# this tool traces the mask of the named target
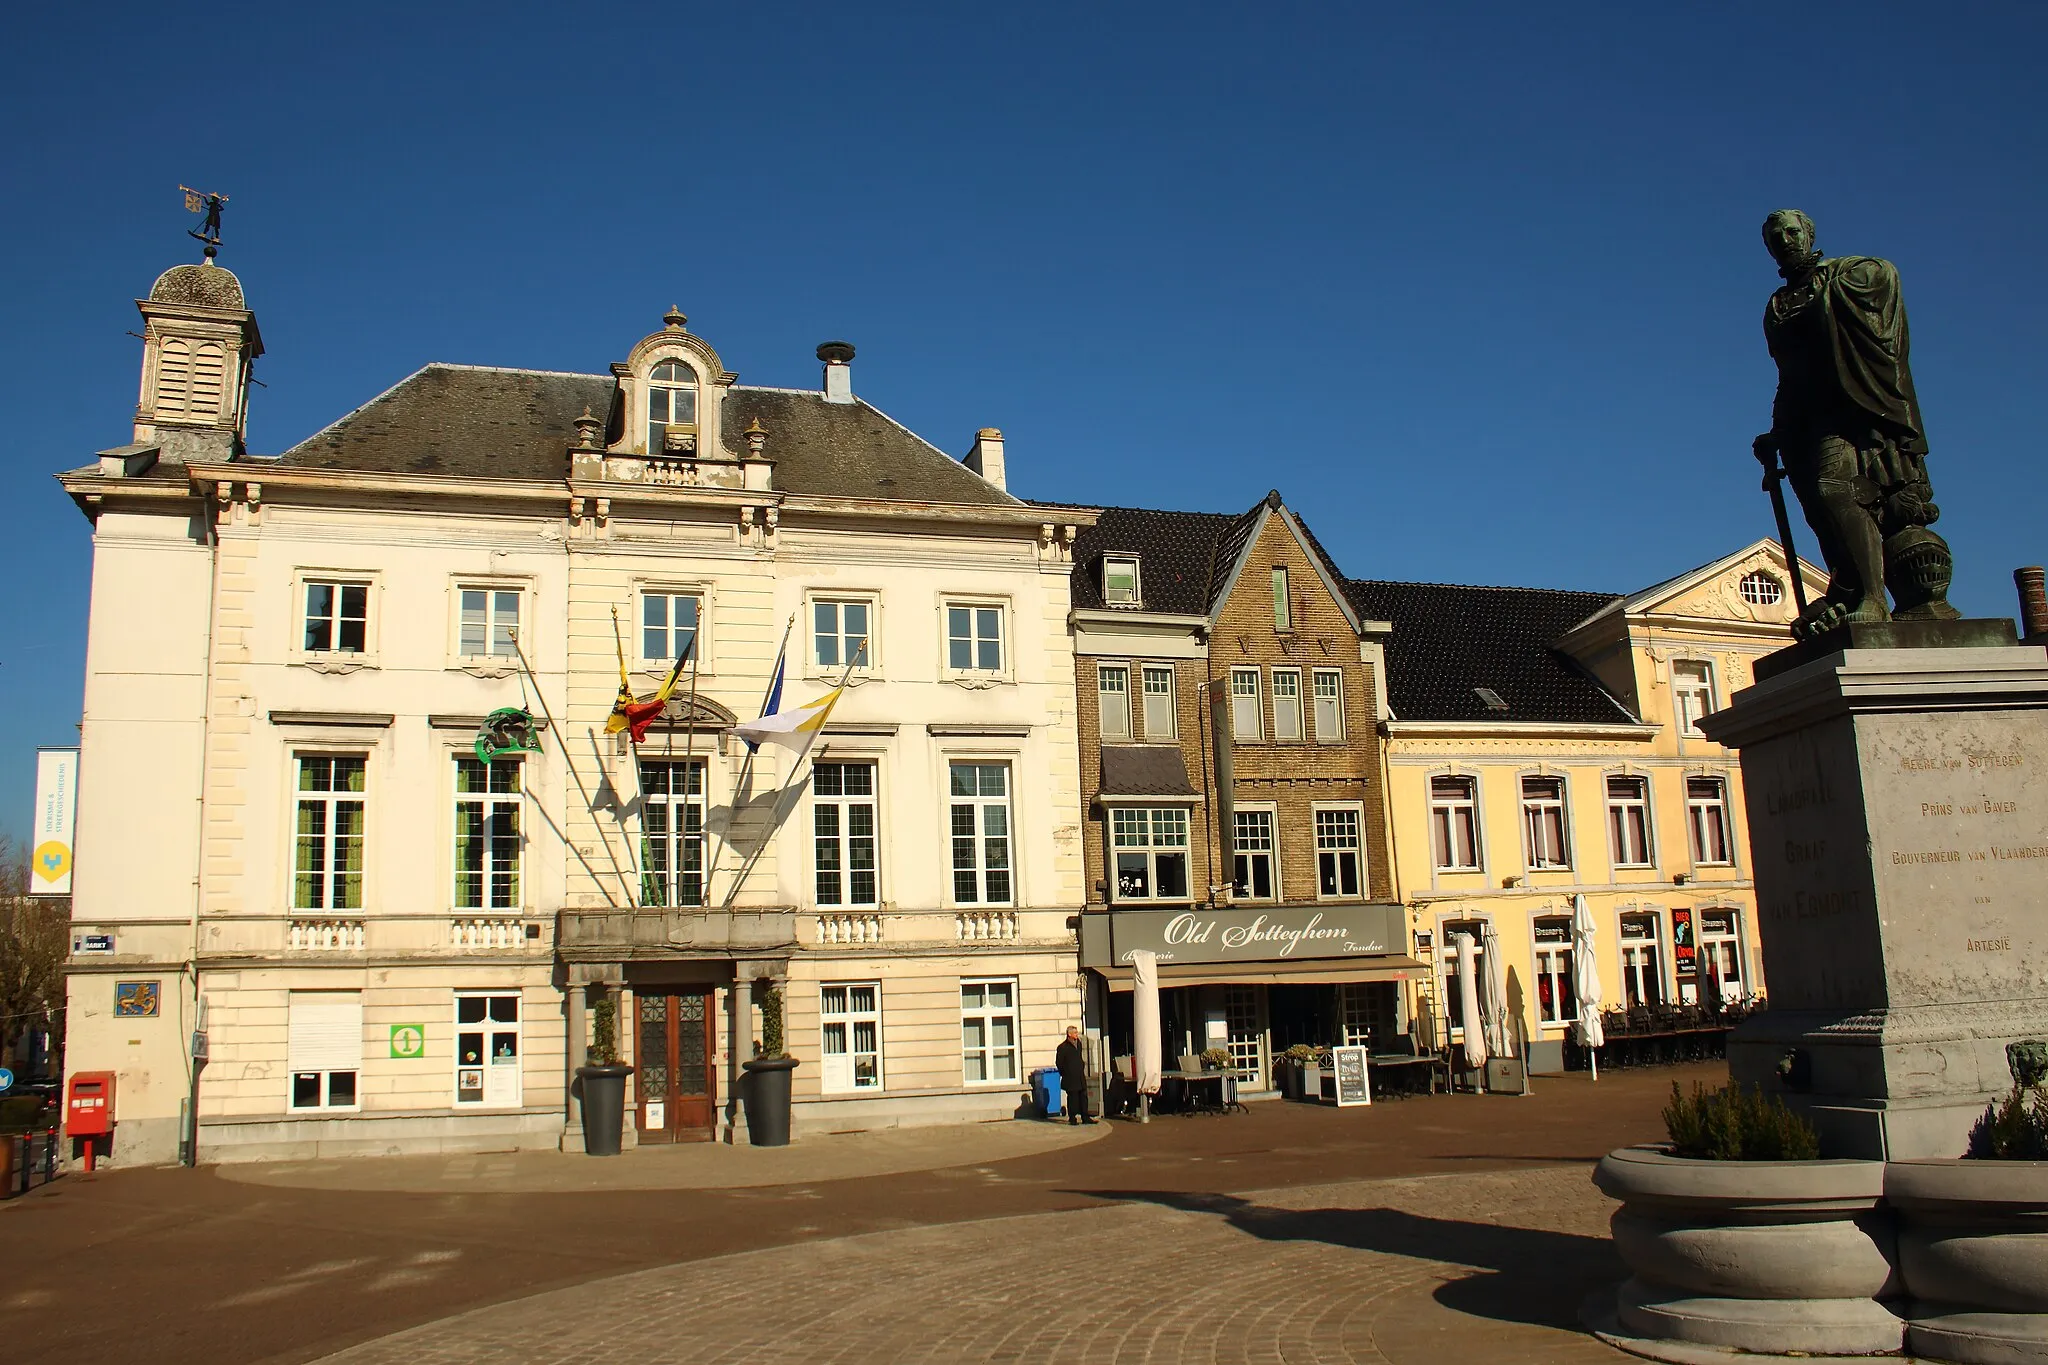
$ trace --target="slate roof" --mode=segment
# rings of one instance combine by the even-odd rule
[[[1622,723],[1638,719],[1574,661],[1552,645],[1575,625],[1616,600],[1620,595],[1533,588],[1472,586],[1344,579],[1346,593],[1361,617],[1393,623],[1387,643],[1389,705],[1396,720],[1507,722]],[[1505,712],[1492,711],[1474,688],[1489,688],[1508,704]]]
[[[574,421],[586,408],[617,426],[614,377],[432,364],[277,457],[286,466],[553,482],[565,480]],[[757,418],[768,433],[766,453],[776,461],[775,488],[794,494],[1012,506],[1018,501],[866,403],[829,404],[816,392],[733,386],[725,397],[723,426],[730,449],[737,434]]]

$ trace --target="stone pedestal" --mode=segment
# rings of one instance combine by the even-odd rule
[[[1701,725],[1711,737],[1740,750],[1769,1010],[1743,1023],[1729,1043],[1733,1078],[1777,1093],[1816,1122],[1824,1156],[1881,1159],[1960,1156],[1985,1105],[2010,1087],[2005,1046],[2020,1039],[2048,1039],[2048,653],[2014,645],[2010,622],[1887,623],[1881,640],[1866,627],[1759,661],[1759,682]]]

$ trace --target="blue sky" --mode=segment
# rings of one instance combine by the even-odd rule
[[[13,590],[0,598],[0,832],[27,828],[35,745],[71,742],[78,713],[90,555],[88,527],[48,476],[128,437],[140,358],[133,301],[165,266],[196,258],[178,184],[229,193],[225,262],[241,276],[267,343],[250,425],[254,450],[276,453],[431,360],[601,372],[676,303],[745,383],[814,386],[817,341],[854,341],[856,392],[955,454],[983,424],[1005,429],[1012,487],[1028,497],[1237,510],[1277,484],[1353,574],[1629,591],[1771,533],[1748,442],[1766,424],[1773,378],[1757,319],[1776,278],[1757,231],[1770,208],[1805,208],[1831,254],[1883,254],[1903,270],[1944,531],[1958,551],[1955,599],[1968,614],[2012,614],[2011,567],[2048,558],[2034,403],[2043,387],[2044,50],[2048,7],[2025,5],[876,6],[357,5],[43,6],[9,16],[15,63],[0,93],[15,275],[0,341],[5,473],[20,507],[0,552]]]

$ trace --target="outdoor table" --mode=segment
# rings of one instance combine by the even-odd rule
[[[1427,1093],[1436,1094],[1437,1076],[1442,1064],[1437,1056],[1400,1053],[1368,1054],[1368,1073],[1372,1078],[1372,1094],[1377,1095],[1411,1090],[1420,1091],[1420,1085],[1427,1085]],[[1382,1084],[1379,1077],[1399,1078],[1399,1087]],[[1423,1068],[1419,1085],[1413,1068]]]
[[[1232,1107],[1243,1107],[1236,1102],[1234,1086],[1225,1084],[1235,1079],[1229,1073],[1218,1071],[1189,1072],[1185,1071],[1167,1071],[1162,1073],[1162,1082],[1177,1082],[1182,1086],[1188,1109],[1210,1109],[1221,1114]],[[1204,1105],[1194,1097],[1194,1087],[1212,1082],[1216,1088],[1216,1098],[1213,1106]]]

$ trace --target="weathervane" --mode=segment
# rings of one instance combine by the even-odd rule
[[[205,213],[205,218],[199,230],[189,230],[187,234],[204,243],[204,256],[210,260],[218,254],[221,237],[221,210],[228,201],[226,196],[181,185],[187,210],[193,213]]]

